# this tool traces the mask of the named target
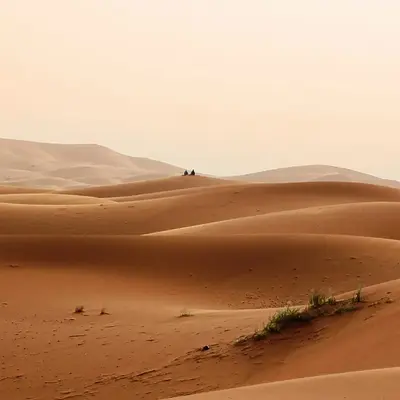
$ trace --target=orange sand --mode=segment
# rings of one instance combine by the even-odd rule
[[[265,184],[240,183],[196,176],[170,178],[110,186],[58,191],[0,188],[0,399],[28,399],[140,399],[151,400],[177,397],[190,400],[241,399],[396,399],[399,388],[400,349],[395,345],[400,331],[400,233],[398,217],[400,213],[400,190],[367,184],[328,182]],[[233,346],[235,339],[260,327],[276,309],[289,303],[304,305],[312,288],[339,296],[350,296],[360,284],[367,301],[359,311],[318,319],[306,326],[288,330],[266,341]],[[85,306],[84,314],[73,314],[77,305]],[[192,316],[178,318],[185,308]],[[198,351],[204,344],[211,346],[208,352]]]

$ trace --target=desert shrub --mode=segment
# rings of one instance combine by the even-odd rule
[[[84,311],[84,306],[82,305],[78,305],[80,306],[76,306],[75,309],[74,313],[79,314],[83,313]]]
[[[352,299],[353,303],[359,303],[363,301],[362,290],[362,289],[360,286],[357,291],[354,294]]]
[[[308,306],[303,308],[296,308],[288,306],[279,310],[271,316],[262,329],[256,330],[254,334],[240,337],[234,343],[238,345],[245,343],[249,340],[261,340],[265,338],[269,335],[278,333],[296,323],[306,323],[318,318],[336,315],[354,311],[360,308],[355,304],[363,301],[361,288],[359,288],[350,299],[342,300],[338,300],[333,296],[328,297],[319,292],[313,291],[310,295]]]
[[[317,308],[323,306],[325,303],[326,305],[327,300],[326,296],[322,293],[317,291],[312,291],[309,297],[309,306],[313,308]]]
[[[193,315],[190,311],[185,308],[183,309],[182,309],[179,316],[180,318],[189,317],[193,316]]]
[[[261,331],[257,331],[254,335],[254,339],[260,339],[264,337],[270,333],[278,333],[290,324],[297,321],[305,320],[303,315],[300,309],[287,306],[287,307],[278,311],[270,317],[268,321]]]
[[[336,305],[337,303],[337,301],[335,297],[333,296],[329,296],[326,300],[326,304],[332,305]]]

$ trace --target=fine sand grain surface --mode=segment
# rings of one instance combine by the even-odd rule
[[[0,186],[0,400],[134,399],[153,400],[172,398],[186,400],[309,399],[397,399],[400,388],[400,348],[397,344],[400,332],[400,189],[347,182],[250,183],[195,176],[179,177],[64,190]],[[296,323],[257,342],[251,338],[277,311],[306,305],[313,289],[339,299],[334,312],[323,313],[308,323]],[[339,303],[351,298],[362,287],[362,303]],[[61,171],[69,179],[73,170]],[[251,336],[239,344],[236,339]]]

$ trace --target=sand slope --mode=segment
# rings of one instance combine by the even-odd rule
[[[75,265],[82,265],[91,270],[113,273],[118,270],[137,279],[149,279],[180,293],[181,298],[188,298],[197,303],[201,297],[203,304],[225,308],[232,306],[241,308],[265,305],[285,305],[287,301],[306,301],[312,288],[322,289],[339,293],[354,289],[360,284],[371,285],[400,278],[400,265],[398,261],[400,246],[399,241],[369,238],[313,235],[280,235],[234,236],[209,238],[205,237],[178,237],[90,236],[2,236],[0,238],[1,259],[5,265],[13,264],[60,265],[61,270],[66,267],[70,270]]]
[[[174,399],[201,400],[244,400],[248,399],[261,400],[269,399],[292,400],[318,400],[322,399],[333,400],[350,398],[356,400],[397,399],[397,394],[400,389],[400,368],[388,368],[375,370],[329,375],[320,377],[308,378],[287,381],[268,384],[258,385],[206,394],[196,395],[184,397],[177,397]]]
[[[16,204],[47,205],[62,205],[85,204],[108,204],[113,203],[112,200],[107,200],[101,199],[94,197],[82,196],[66,195],[50,193],[31,193],[27,194],[0,194],[0,203]]]
[[[258,215],[280,211],[295,210],[316,206],[359,202],[363,203],[380,201],[393,202],[384,206],[382,214],[387,207],[397,207],[400,192],[396,189],[358,184],[324,183],[308,183],[306,184],[269,185],[217,185],[203,191],[187,195],[121,203],[93,205],[43,206],[35,206],[11,204],[0,204],[0,234],[108,234],[145,234],[242,217]],[[298,232],[299,228],[292,224],[290,215],[286,234],[293,226],[293,232]],[[372,223],[379,223],[378,217],[371,216]],[[179,178],[186,181],[186,177]]]
[[[273,310],[246,308],[263,306],[258,300],[270,301],[267,297],[275,297],[280,302],[305,299],[306,292],[324,274],[341,291],[352,290],[360,281],[368,283],[388,281],[400,278],[398,267],[399,245],[397,241],[363,238],[349,238],[349,244],[343,236],[321,239],[319,235],[309,237],[308,244],[303,234],[292,238],[276,238],[268,245],[265,237],[255,242],[231,237],[220,243],[199,238],[194,242],[183,238],[119,237],[51,237],[17,236],[0,238],[0,284],[3,302],[1,307],[2,343],[9,350],[0,354],[0,364],[6,372],[4,380],[0,382],[0,395],[34,396],[45,400],[74,395],[83,397],[92,395],[101,400],[116,396],[120,399],[156,399],[260,383],[342,372],[399,366],[400,353],[393,345],[400,331],[399,314],[400,285],[396,282],[389,288],[394,303],[368,307],[358,312],[319,321],[297,332],[288,332],[272,341],[248,347],[232,347],[232,342],[240,335],[252,332],[268,318]],[[388,286],[380,285],[369,294],[371,302],[388,294]],[[188,307],[195,315],[189,318],[177,318],[182,307]],[[73,308],[83,303],[87,310],[84,316],[72,314]],[[211,351],[203,355],[197,348],[210,343]],[[106,307],[111,315],[99,316],[101,307]]]
[[[59,144],[7,139],[0,138],[0,169],[1,179],[8,184],[23,186],[45,187],[51,189],[74,188],[97,185],[115,185],[123,183],[163,178],[170,176],[180,175],[184,168],[179,167],[158,161],[140,157],[131,157],[101,146],[93,144]],[[348,169],[325,165],[304,165],[259,172],[255,173],[232,177],[226,179],[237,181],[278,183],[287,182],[330,181],[359,182],[400,188],[399,182],[380,178]]]
[[[398,181],[384,179],[368,174],[363,173],[346,168],[342,168],[328,165],[305,165],[303,166],[295,166],[264,171],[237,176],[231,177],[230,179],[252,182],[284,183],[291,182],[324,181],[351,182],[366,183],[371,184],[387,186],[399,188],[400,184]]]
[[[156,233],[160,235],[181,235],[185,234],[198,235],[255,234],[270,233],[304,233],[327,234],[337,234],[378,237],[392,239],[400,239],[400,203],[393,202],[367,203],[356,203],[307,208],[274,213],[213,223]]]
[[[198,398],[305,398],[371,398],[397,390],[400,350],[394,345],[400,333],[400,243],[399,239],[400,191],[393,188],[356,183],[320,182],[281,184],[258,184],[231,182],[203,177],[178,177],[65,191],[41,192],[7,188],[0,195],[0,342],[4,351],[0,352],[0,398],[15,399],[65,400],[75,398],[156,400],[202,393]],[[306,304],[312,288],[339,296],[351,296],[361,284],[366,299],[357,311],[317,319],[308,325],[291,329],[262,342],[233,346],[234,340],[262,326],[279,306]],[[76,179],[59,165],[60,179]],[[77,305],[85,306],[83,315],[73,313]],[[203,345],[210,345],[209,352],[198,351]],[[182,310],[189,313],[190,317],[180,317]]]
[[[107,197],[122,197],[156,193],[196,187],[212,186],[222,184],[229,184],[230,182],[224,180],[199,176],[179,176],[175,177],[147,180],[117,185],[112,185],[96,187],[91,187],[79,189],[71,189],[60,192],[62,193],[98,197],[102,198]]]
[[[25,194],[34,193],[42,193],[47,192],[47,190],[38,188],[23,187],[7,185],[0,185],[0,194],[15,194],[22,193],[20,194],[27,193]]]
[[[93,144],[79,144],[75,145],[32,142],[28,141],[5,139],[0,139],[0,171],[3,180],[10,184],[24,186],[37,186],[51,188],[58,188],[84,185],[117,184],[136,177],[169,176],[181,173],[183,169],[166,163],[139,157],[130,157],[116,152],[105,147]]]

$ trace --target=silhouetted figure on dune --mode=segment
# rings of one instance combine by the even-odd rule
[[[185,176],[189,175],[188,171],[186,169],[183,174],[183,176]]]
[[[195,174],[195,170],[193,169],[190,174],[192,176],[196,175]]]

